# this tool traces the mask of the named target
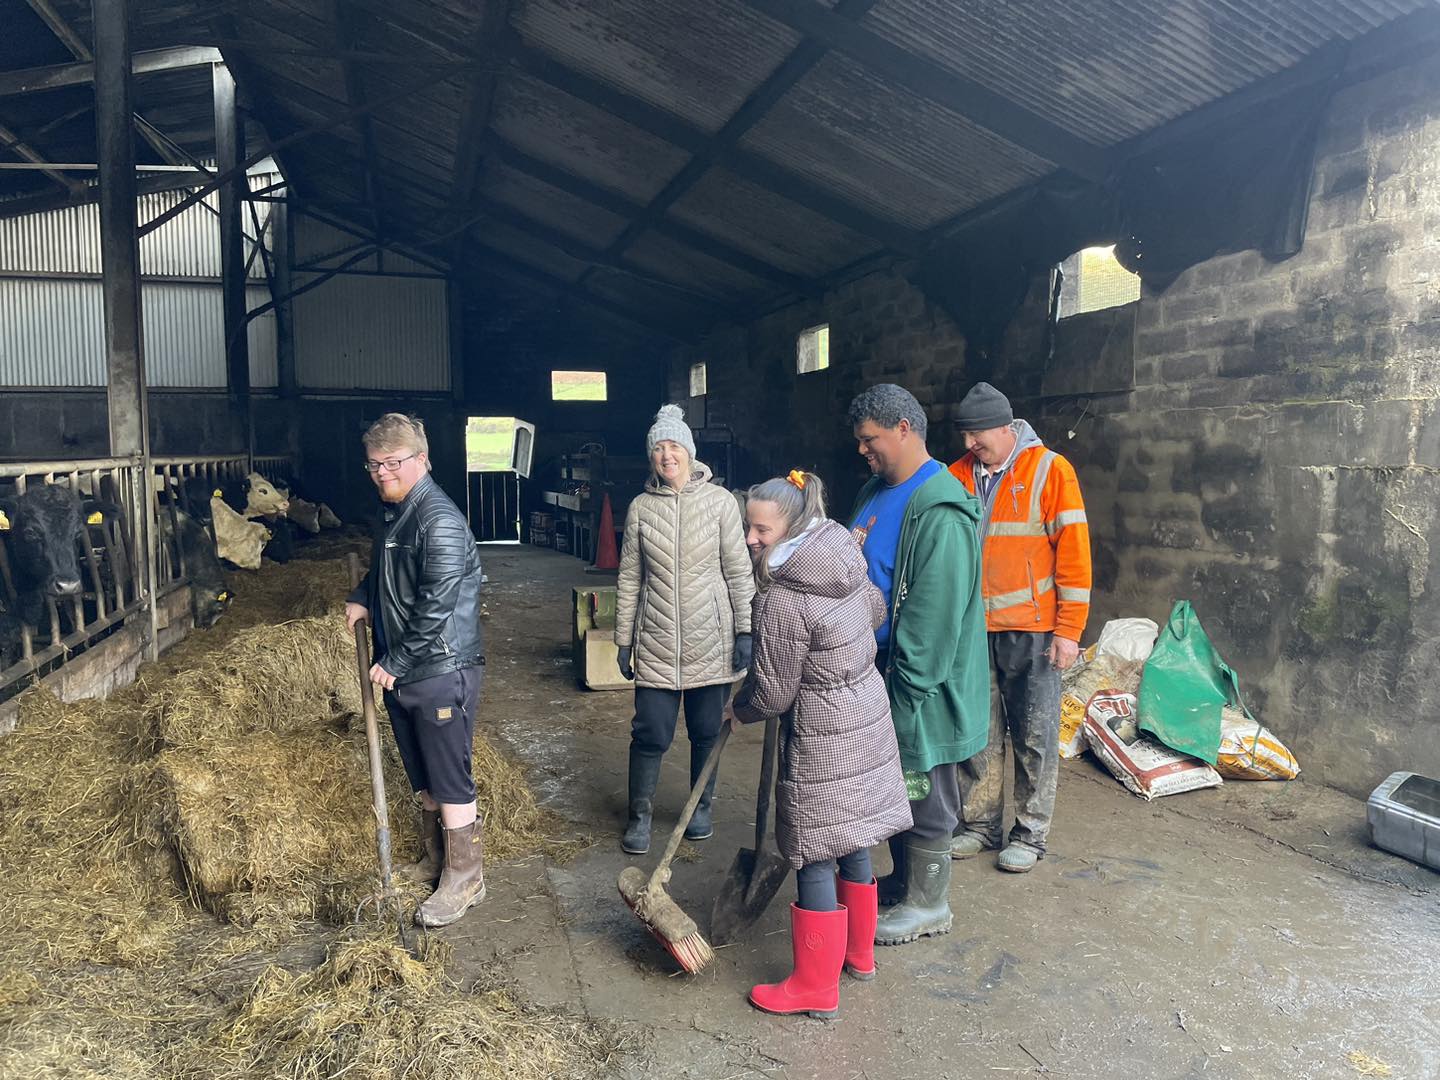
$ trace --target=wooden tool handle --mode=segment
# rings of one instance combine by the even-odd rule
[[[661,887],[668,879],[668,868],[680,844],[684,831],[693,816],[705,788],[718,765],[719,758],[730,734],[730,723],[722,722],[720,732],[692,789],[690,795],[663,854],[650,878],[647,888]]]
[[[756,810],[755,850],[759,852],[765,844],[770,832],[769,825],[771,802],[778,747],[779,717],[772,717],[766,721]]]

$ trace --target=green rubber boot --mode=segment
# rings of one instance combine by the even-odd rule
[[[881,913],[877,923],[875,938],[876,944],[886,946],[908,943],[923,937],[950,932],[953,924],[953,916],[948,900],[952,864],[948,837],[934,842],[906,837],[906,894],[901,902]]]

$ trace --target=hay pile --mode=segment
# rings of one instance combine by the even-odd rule
[[[267,568],[249,577],[225,621],[177,646],[126,690],[103,702],[61,703],[40,687],[23,694],[18,732],[0,739],[0,844],[8,874],[0,896],[0,1078],[50,1076],[160,1077],[379,1076],[596,1076],[623,1041],[617,1033],[585,1021],[526,1008],[502,990],[465,994],[446,980],[440,952],[417,961],[382,940],[334,934],[308,920],[344,924],[375,887],[374,834],[353,644],[339,619],[346,569],[340,561]],[[490,852],[495,856],[579,846],[549,839],[557,824],[539,809],[518,768],[477,737],[474,761]],[[407,783],[388,733],[386,767],[397,856],[404,858],[415,844]],[[243,966],[258,949],[300,949],[295,962],[254,975]],[[329,615],[295,619],[297,607],[313,604]],[[335,941],[318,970],[316,941]]]

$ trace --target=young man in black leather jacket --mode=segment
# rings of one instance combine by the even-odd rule
[[[352,629],[361,618],[370,620],[375,660],[369,678],[381,689],[407,775],[422,804],[423,857],[401,871],[439,885],[417,911],[416,922],[429,927],[449,926],[485,897],[482,823],[477,814],[471,759],[474,720],[484,665],[480,615],[481,565],[465,516],[429,475],[428,445],[422,422],[395,412],[378,419],[364,435],[365,465],[383,501],[368,574],[346,603],[347,625]]]

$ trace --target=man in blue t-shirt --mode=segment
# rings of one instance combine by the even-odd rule
[[[878,886],[878,903],[891,906],[875,927],[876,943],[894,945],[949,931],[954,921],[948,903],[951,834],[957,824],[960,807],[956,765],[982,750],[989,732],[989,672],[980,575],[979,501],[926,450],[927,417],[914,396],[896,384],[879,384],[857,396],[848,413],[858,450],[874,474],[857,497],[850,528],[866,559],[869,578],[885,596],[887,620],[876,632],[878,668],[884,673],[901,761],[910,793],[913,828],[890,840],[894,869]]]

